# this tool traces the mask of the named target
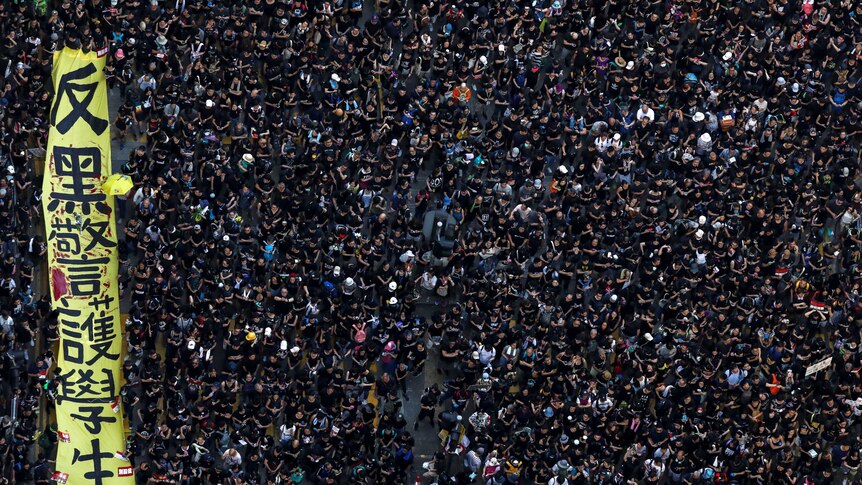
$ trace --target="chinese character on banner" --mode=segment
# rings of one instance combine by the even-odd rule
[[[90,368],[77,368],[60,376],[60,382],[57,402],[61,403],[65,401],[92,404],[99,403],[103,404],[110,403],[117,394],[113,373],[110,369],[104,368],[98,370]]]
[[[81,319],[85,313],[80,310],[65,308],[61,306],[56,309],[59,314],[60,332],[63,337],[69,337],[63,340],[63,355],[71,359],[71,362],[79,364],[83,363],[83,345],[81,341],[85,339],[89,348],[96,352],[87,360],[86,365],[92,365],[103,358],[113,361],[119,360],[119,353],[109,353],[117,336],[113,317],[101,310],[98,315],[94,312],[86,313],[86,318]],[[104,300],[95,299],[91,306],[97,306],[100,302],[113,300],[108,297]],[[67,304],[66,299],[62,299],[60,304]]]
[[[106,195],[98,188],[96,183],[101,176],[101,150],[97,147],[75,147],[53,146],[52,156],[54,167],[54,174],[59,177],[63,177],[59,187],[55,187],[49,195],[48,211],[52,212],[61,207],[61,202],[65,202],[64,209],[69,214],[75,213],[78,207],[83,215],[90,215],[95,210],[106,215],[110,215],[110,209],[106,202]],[[91,179],[94,183],[87,183],[84,179]],[[57,189],[66,189],[61,192]]]
[[[109,224],[107,220],[98,222],[94,221],[89,218],[83,218],[80,222],[80,226],[76,220],[70,217],[67,217],[51,222],[51,231],[48,237],[49,241],[57,241],[57,251],[75,254],[81,253],[80,234],[86,235],[90,237],[90,242],[82,249],[85,251],[90,251],[97,247],[110,248],[116,247],[116,243],[107,237],[107,233]]]
[[[104,479],[113,477],[114,473],[109,470],[104,469],[102,465],[102,460],[113,458],[113,454],[109,452],[101,452],[100,444],[98,439],[94,439],[90,441],[92,449],[92,453],[84,453],[75,447],[72,464],[82,463],[86,464],[93,463],[86,467],[89,471],[83,474],[88,483],[95,485],[103,485]]]
[[[77,421],[82,422],[86,430],[95,436],[102,432],[102,423],[117,423],[117,418],[113,416],[101,416],[104,406],[97,406],[80,406],[76,409],[80,412],[76,413],[70,413],[70,417]]]
[[[80,82],[98,71],[94,63],[89,63],[80,68],[66,73],[61,76],[50,118],[51,123],[62,134],[67,134],[79,120],[84,120],[97,135],[102,134],[109,126],[108,121],[97,116],[90,112],[90,104],[94,99],[99,82],[85,83]],[[67,104],[70,108],[62,120],[58,120],[59,108]],[[77,93],[86,93],[83,97]]]
[[[69,289],[72,297],[87,297],[98,296],[101,290],[102,278],[102,273],[106,265],[110,262],[110,258],[106,257],[100,258],[91,258],[84,254],[77,258],[57,258],[56,262],[57,264],[66,266],[66,272],[69,282]]]

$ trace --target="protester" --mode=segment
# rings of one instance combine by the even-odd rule
[[[455,483],[854,483],[859,473],[861,424],[862,229],[859,162],[862,5],[848,0],[655,2],[563,0],[469,2],[221,0],[72,0],[33,2],[0,2],[4,82],[0,103],[5,177],[0,183],[0,228],[4,241],[0,266],[0,400],[7,411],[16,396],[15,420],[3,418],[0,471],[7,482],[46,481],[56,441],[39,440],[38,398],[50,403],[56,384],[52,350],[59,338],[56,315],[37,275],[46,260],[37,163],[47,143],[52,52],[66,45],[91,49],[108,46],[115,168],[131,175],[137,186],[117,207],[129,354],[122,399],[133,430],[128,451],[139,483],[411,483],[435,479]],[[430,461],[415,452],[432,441]],[[813,376],[807,369],[831,357]]]

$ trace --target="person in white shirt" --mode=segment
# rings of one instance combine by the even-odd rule
[[[224,466],[227,468],[239,467],[242,463],[242,457],[238,451],[233,448],[229,448],[223,453],[222,458]]]
[[[8,336],[9,338],[14,340],[14,322],[7,310],[3,310],[0,316],[0,331]]]
[[[601,133],[595,140],[595,145],[597,149],[600,153],[604,153],[613,143],[612,139],[608,137],[607,133]]]
[[[433,291],[436,288],[438,280],[437,276],[430,272],[425,271],[418,281],[423,289],[429,292]]]
[[[491,365],[494,360],[496,356],[496,349],[492,346],[487,347],[483,344],[478,347],[479,356],[479,360],[482,365],[486,366]]]
[[[157,84],[154,78],[151,74],[147,73],[139,78],[137,82],[140,90],[145,91],[148,89],[155,91]]]
[[[615,133],[612,138],[611,141],[611,145],[617,153],[621,150],[623,146],[623,142],[622,142],[620,133]]]
[[[647,118],[651,122],[655,120],[655,114],[653,109],[646,104],[642,104],[636,115],[637,120],[639,121],[644,118]]]

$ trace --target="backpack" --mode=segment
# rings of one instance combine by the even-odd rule
[[[403,446],[396,451],[396,457],[401,460],[405,463],[410,463],[413,457],[413,453],[411,449],[405,449]]]
[[[357,344],[361,344],[366,340],[367,336],[367,334],[365,330],[365,326],[363,324],[363,327],[356,331],[353,336],[354,340]]]
[[[336,285],[329,281],[324,281],[323,285],[329,298],[336,298],[340,295]]]

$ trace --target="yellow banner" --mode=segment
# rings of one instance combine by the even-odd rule
[[[54,307],[59,313],[61,340],[56,372],[61,380],[56,396],[59,443],[54,481],[73,485],[99,485],[134,484],[133,467],[125,458],[125,427],[120,401],[122,339],[119,312],[117,244],[113,199],[102,192],[102,182],[111,174],[110,135],[104,53],[65,49],[54,54],[53,63],[54,98],[50,115],[50,128],[42,199],[48,246],[50,290]]]

